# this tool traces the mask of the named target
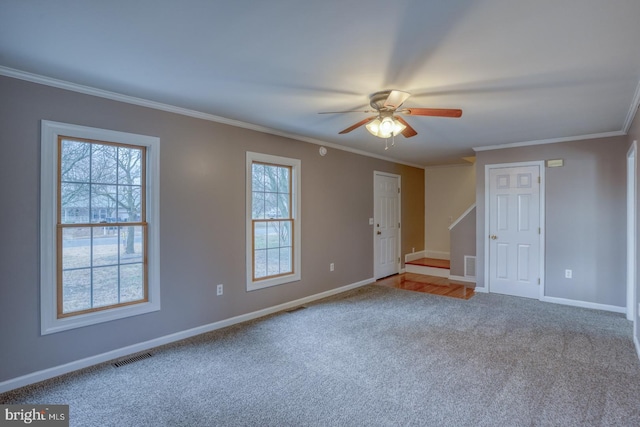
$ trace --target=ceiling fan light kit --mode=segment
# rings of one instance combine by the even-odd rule
[[[377,116],[373,116],[363,120],[339,132],[339,134],[346,134],[363,125],[373,135],[384,139],[393,138],[401,133],[405,138],[414,137],[417,133],[405,120],[400,117],[396,117],[395,114],[400,114],[418,116],[426,116],[458,118],[462,116],[462,110],[456,109],[414,108],[407,108],[399,109],[402,105],[411,95],[407,92],[392,90],[386,90],[384,91],[376,92],[370,95],[370,104],[373,110],[366,110],[360,111],[356,110],[322,113],[320,114],[351,113],[356,112],[373,113],[377,113]],[[385,150],[389,148],[385,143]],[[391,145],[395,145],[395,139]]]

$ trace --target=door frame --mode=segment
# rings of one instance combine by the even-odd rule
[[[637,259],[637,177],[637,141],[634,140],[627,153],[627,247],[627,302],[626,315],[627,319],[633,321],[634,329],[634,336],[636,335],[637,325],[635,312],[636,296],[637,266],[636,257]]]
[[[538,166],[540,175],[540,202],[539,206],[540,212],[540,229],[541,227],[539,246],[539,273],[540,282],[539,295],[538,299],[541,300],[545,297],[545,236],[546,232],[545,221],[545,161],[530,161],[526,162],[517,162],[509,163],[489,164],[485,165],[485,178],[484,201],[485,205],[484,232],[483,236],[484,246],[484,274],[485,292],[490,293],[491,291],[490,274],[489,270],[490,264],[489,239],[490,223],[489,211],[490,203],[490,180],[489,175],[491,169],[497,169],[513,167],[517,167]]]
[[[402,226],[401,214],[402,210],[401,208],[402,202],[402,186],[401,175],[400,175],[374,170],[373,175],[373,225],[372,229],[373,243],[373,266],[374,270],[373,274],[374,280],[379,279],[378,274],[377,260],[378,252],[378,246],[376,243],[376,229],[375,225],[377,217],[376,208],[377,199],[376,184],[376,176],[380,175],[381,176],[396,178],[398,183],[398,187],[400,190],[398,193],[398,217],[400,224],[398,231],[397,247],[396,249],[398,257],[401,257],[401,248]],[[397,262],[397,268],[399,274],[401,271],[401,262]]]

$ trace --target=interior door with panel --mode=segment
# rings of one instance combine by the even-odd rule
[[[540,297],[540,243],[541,239],[540,166],[492,167],[489,171],[489,291],[499,293],[536,299]]]
[[[400,233],[399,235],[400,221],[400,176],[376,172],[374,176],[374,273],[375,279],[377,279],[399,273],[400,264],[399,253]]]

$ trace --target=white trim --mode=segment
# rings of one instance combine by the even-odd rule
[[[424,251],[426,259],[427,258],[432,258],[446,260],[450,260],[450,252],[442,251],[428,250],[428,249]]]
[[[626,135],[626,132],[622,131],[616,131],[593,134],[581,135],[567,137],[563,137],[540,140],[526,141],[478,147],[473,147],[474,152],[496,150],[507,148],[521,147],[557,143],[593,139],[620,136]]]
[[[160,310],[159,201],[159,193],[160,139],[156,137],[88,127],[43,120],[41,124],[41,194],[40,217],[40,251],[41,255],[40,288],[41,334],[43,335],[142,314]],[[147,147],[147,175],[146,179],[148,238],[147,252],[148,262],[148,302],[94,312],[58,319],[56,299],[56,278],[57,274],[56,259],[57,188],[58,148],[57,140],[59,135],[142,146]]]
[[[637,280],[637,244],[636,240],[637,236],[637,215],[636,211],[637,207],[637,141],[634,139],[627,153],[627,234],[627,257],[626,261],[627,267],[627,296],[626,294],[627,319],[634,322],[634,336],[637,328],[635,317],[635,305],[636,303],[635,292]]]
[[[630,128],[632,124],[638,110],[640,102],[640,81],[637,86],[626,118],[623,126],[623,130],[624,134],[628,134]]]
[[[301,198],[301,160],[297,159],[246,151],[246,213],[245,217],[246,227],[246,281],[247,291],[251,291],[301,280],[301,277]],[[253,259],[252,200],[252,162],[260,162],[286,166],[290,166],[292,170],[291,185],[292,208],[291,216],[294,220],[293,239],[293,274],[261,280],[253,280]]]
[[[465,276],[449,275],[448,278],[450,280],[465,282],[472,283],[476,283],[475,277],[469,276]]]
[[[377,175],[395,178],[397,179],[399,192],[398,193],[398,220],[400,224],[398,231],[397,248],[396,248],[398,259],[402,258],[401,257],[402,225],[401,221],[402,215],[402,179],[401,175],[374,170],[373,175],[373,196],[374,224],[376,221],[376,199],[377,195],[376,186],[376,177]],[[383,277],[378,275],[378,268],[377,264],[378,254],[378,246],[376,243],[376,227],[373,227],[372,234],[373,232],[373,258],[374,278],[377,279]],[[398,260],[395,274],[400,273],[401,269],[401,264]],[[405,271],[407,271],[405,265]]]
[[[545,223],[545,161],[529,161],[527,162],[517,162],[497,164],[489,164],[485,165],[485,192],[484,196],[485,206],[484,231],[483,235],[484,247],[484,281],[486,292],[490,293],[489,270],[489,240],[488,238],[490,226],[489,209],[490,204],[489,195],[489,191],[490,181],[489,177],[490,169],[515,167],[538,166],[540,175],[540,203],[539,207],[540,211],[540,225],[541,231],[539,245],[539,276],[540,280],[539,299],[542,300],[545,290],[545,236],[546,232]]]
[[[146,341],[61,365],[35,372],[26,375],[0,382],[0,394],[5,392],[91,366],[178,341],[233,325],[269,315],[290,308],[325,298],[376,282],[372,277],[364,280],[348,285],[263,309],[219,321]]]
[[[489,291],[487,287],[485,286],[481,287],[477,287],[473,290],[477,293],[489,293]]]
[[[419,251],[417,252],[405,254],[405,263],[411,261],[417,260],[418,259],[425,258],[425,252],[423,251]]]
[[[476,203],[473,203],[470,207],[455,220],[448,228],[450,231],[463,219],[474,209],[476,208]]]
[[[131,96],[56,79],[6,67],[0,65],[0,75],[44,85],[121,102],[173,113],[232,126],[306,142],[369,157],[423,169],[425,165],[419,165],[349,147],[291,133],[285,132],[262,126],[244,122],[189,109]]]
[[[635,345],[636,352],[638,356],[638,357],[640,361],[640,342],[638,339],[637,335],[634,334],[633,340]]]
[[[624,314],[626,311],[626,307],[622,307],[610,305],[603,304],[563,298],[545,296],[540,299],[540,301],[577,307],[607,311]]]

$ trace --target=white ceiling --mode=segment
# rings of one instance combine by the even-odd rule
[[[475,153],[472,148],[535,141],[545,142],[625,133],[636,110],[640,77],[640,1],[636,0],[455,0],[233,0],[112,0],[108,1],[40,0],[0,0],[0,65],[4,74],[18,70],[235,120],[316,142],[339,145],[418,165],[450,164]],[[410,116],[405,118],[419,133],[410,139],[399,137],[394,147],[384,152],[384,140],[369,135],[363,126],[344,136],[337,132],[368,116],[362,113],[320,116],[317,112],[368,108],[368,94],[387,88],[412,92],[404,107],[461,108],[464,113],[461,119]]]

